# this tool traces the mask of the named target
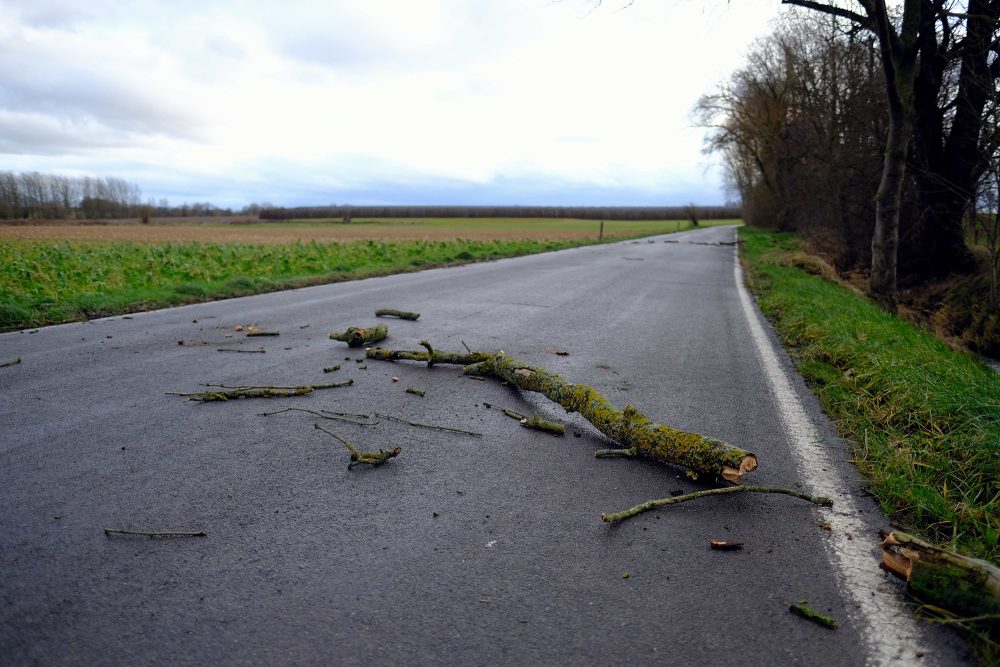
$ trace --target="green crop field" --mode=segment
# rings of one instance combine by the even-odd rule
[[[8,330],[282,289],[542,252],[598,242],[596,221],[552,220],[539,221],[512,219],[502,225],[495,220],[450,219],[421,221],[383,221],[379,223],[260,223],[243,225],[49,225],[0,227],[0,329]],[[689,228],[687,221],[610,222],[621,236],[635,237]],[[385,240],[392,230],[416,225],[427,227],[431,240]],[[332,229],[339,233],[345,229],[369,238],[363,241],[317,240],[309,231]],[[218,240],[188,240],[191,233],[201,238]]]

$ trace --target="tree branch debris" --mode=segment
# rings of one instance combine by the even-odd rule
[[[151,538],[197,537],[206,537],[208,533],[203,531],[193,532],[185,532],[171,531],[161,532],[137,531],[121,529],[105,528],[104,532],[106,536],[116,535],[143,536]]]
[[[907,582],[907,590],[915,597],[925,603],[939,607],[959,616],[974,617],[1000,614],[1000,569],[988,562],[963,555],[934,546],[906,533],[896,531],[889,534],[882,543],[882,567],[903,579]]]
[[[367,349],[367,357],[380,360],[403,359],[465,365],[463,373],[495,377],[526,391],[539,392],[571,412],[578,412],[601,432],[621,445],[623,449],[635,449],[635,453],[687,469],[689,475],[695,478],[703,476],[738,484],[743,475],[757,468],[757,459],[755,455],[716,439],[655,424],[630,405],[620,412],[604,396],[589,386],[568,383],[559,376],[539,368],[523,364],[503,353],[470,352],[463,354],[459,353],[396,351],[381,348]]]
[[[314,428],[324,432],[343,444],[350,451],[351,455],[348,469],[352,469],[356,466],[362,464],[368,464],[375,467],[383,464],[391,458],[398,456],[401,452],[401,447],[396,447],[390,450],[385,450],[381,449],[377,452],[368,452],[359,450],[349,442],[337,435],[323,428],[318,424],[314,424]]]
[[[483,405],[488,408],[496,408],[501,411],[506,415],[519,421],[522,426],[526,428],[548,432],[560,436],[565,434],[565,425],[561,423],[550,421],[543,418],[536,413],[528,416],[500,406],[494,406],[489,403],[484,402]]]
[[[21,363],[21,357],[19,356],[13,359],[5,361],[0,364],[0,368],[16,365]]]
[[[212,390],[186,393],[178,392],[165,392],[169,395],[184,396],[189,400],[205,402],[214,401],[224,401],[239,398],[274,398],[307,395],[316,390],[341,387],[353,384],[353,379],[348,379],[339,382],[324,384],[289,386],[268,386],[250,385],[230,386],[219,384],[202,384],[206,387],[215,387],[220,390]]]
[[[388,333],[388,327],[384,324],[379,324],[373,327],[349,327],[344,333],[332,333],[328,335],[330,339],[346,342],[351,347],[359,347],[385,339]]]
[[[292,407],[285,407],[283,409],[271,412],[258,413],[258,416],[270,416],[295,411],[308,413],[324,419],[341,421],[363,426],[373,426],[379,423],[366,415],[358,415],[350,413],[340,413],[331,411],[323,410],[318,411],[309,409]],[[353,418],[361,416],[368,421],[363,421]]]
[[[647,501],[626,510],[614,513],[605,513],[601,515],[604,522],[615,523],[647,511],[661,507],[709,496],[744,492],[757,493],[770,493],[788,495],[822,506],[832,506],[832,500],[826,497],[814,496],[792,489],[764,486],[733,486],[703,490],[683,495]]]
[[[420,313],[406,311],[402,311],[394,309],[379,309],[375,311],[375,316],[380,317],[395,317],[401,319],[415,321],[420,317]]]
[[[837,621],[832,617],[809,608],[804,602],[797,604],[793,604],[789,606],[789,611],[794,614],[830,629],[836,629],[837,625]]]

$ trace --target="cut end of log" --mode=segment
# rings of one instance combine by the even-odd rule
[[[912,572],[914,554],[911,550],[904,548],[901,542],[897,540],[894,533],[889,533],[885,538],[881,545],[882,553],[882,567],[887,571],[899,577],[904,580],[909,580]]]
[[[724,466],[721,473],[722,478],[731,483],[739,485],[743,475],[756,469],[758,464],[756,456],[752,454],[748,454],[743,459],[738,469],[732,467]]]

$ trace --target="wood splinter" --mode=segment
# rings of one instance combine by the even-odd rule
[[[364,463],[376,467],[385,463],[391,458],[398,456],[401,452],[401,447],[396,447],[390,450],[385,450],[381,449],[377,452],[368,452],[359,450],[350,443],[339,436],[315,423],[313,427],[324,432],[343,444],[351,453],[350,462],[347,469],[352,469],[356,466]]]

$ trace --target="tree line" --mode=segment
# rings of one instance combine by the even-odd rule
[[[622,206],[615,207],[545,206],[487,206],[431,205],[371,206],[331,205],[329,206],[284,208],[280,207],[266,207],[260,209],[259,214],[262,219],[278,220],[299,219],[341,219],[347,222],[354,218],[412,218],[416,217],[443,218],[560,218],[611,220],[732,219],[741,217],[741,209],[737,206],[693,206],[634,207]]]
[[[49,219],[59,220],[78,219],[85,220],[139,218],[147,222],[153,217],[187,217],[232,216],[235,212],[230,208],[222,208],[207,202],[194,202],[171,206],[167,199],[141,201],[141,187],[118,177],[68,176],[40,173],[36,171],[16,173],[8,171],[0,171],[0,219],[14,220]],[[256,216],[261,205],[249,204],[238,213]]]
[[[711,129],[707,147],[722,154],[730,183],[743,202],[745,216],[751,223],[804,232],[830,252],[841,269],[869,267],[871,294],[892,310],[898,286],[973,268],[963,223],[987,186],[1000,142],[997,114],[1000,61],[997,36],[1000,1],[905,0],[895,12],[878,0],[846,2],[782,0],[810,11],[791,14],[765,39],[752,48],[747,64],[716,90],[701,99],[695,110],[701,123]]]
[[[0,171],[0,219],[48,218],[53,219],[82,218],[116,218],[133,216],[140,203],[141,191],[137,185],[115,177],[76,177],[30,172],[15,173],[8,171]]]

